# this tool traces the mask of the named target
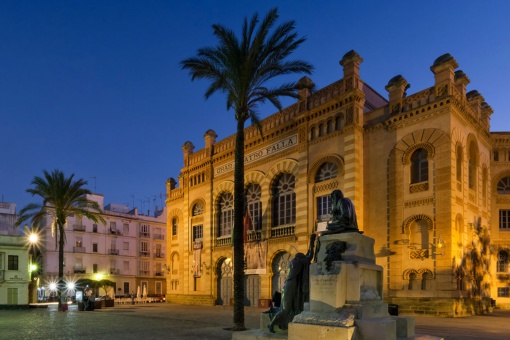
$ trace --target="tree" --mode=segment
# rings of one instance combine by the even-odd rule
[[[219,42],[218,46],[199,48],[196,56],[181,61],[182,69],[188,70],[192,79],[206,79],[212,81],[205,94],[206,100],[217,91],[226,94],[227,110],[234,109],[237,123],[235,153],[234,188],[234,226],[233,230],[234,274],[234,306],[233,327],[235,331],[244,330],[244,261],[243,228],[244,206],[244,126],[248,119],[262,131],[256,108],[267,100],[279,110],[283,109],[279,97],[283,96],[297,98],[298,82],[288,82],[276,87],[268,87],[267,83],[276,77],[296,73],[310,74],[313,68],[311,64],[300,60],[287,61],[287,57],[306,40],[297,37],[294,21],[288,21],[272,29],[279,16],[276,8],[270,10],[260,24],[258,14],[254,14],[249,22],[246,16],[242,28],[242,34],[239,40],[232,30],[218,24],[212,26],[214,34]]]
[[[85,217],[97,223],[99,222],[106,223],[100,214],[102,211],[98,203],[87,198],[86,195],[91,194],[89,190],[83,187],[88,183],[82,179],[74,180],[74,174],[67,178],[61,170],[55,170],[50,173],[43,169],[44,178],[36,176],[32,181],[33,188],[25,190],[33,196],[41,196],[43,203],[33,203],[29,204],[20,210],[20,215],[15,225],[18,227],[26,221],[30,219],[33,227],[42,227],[48,217],[52,222],[52,234],[55,238],[55,247],[58,248],[59,257],[58,270],[58,291],[59,310],[62,310],[61,298],[62,292],[65,288],[64,275],[64,258],[65,228],[67,224],[67,217],[74,215],[80,217]]]

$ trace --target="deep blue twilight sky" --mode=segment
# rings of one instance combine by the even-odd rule
[[[308,39],[292,57],[310,61],[315,67],[312,78],[319,89],[339,79],[343,73],[338,62],[346,52],[354,48],[365,61],[361,64],[362,79],[387,98],[384,87],[392,76],[402,74],[411,85],[408,95],[433,85],[433,75],[429,68],[437,57],[447,52],[453,55],[471,81],[467,90],[478,90],[495,111],[491,119],[493,131],[510,131],[510,121],[507,117],[510,73],[510,2],[505,0],[493,1],[407,1],[260,1],[163,1],[53,0],[43,1],[1,0],[0,5],[0,142],[2,146],[0,166],[0,200],[17,203],[18,210],[28,203],[38,201],[25,192],[34,176],[41,175],[43,169],[58,169],[89,181],[88,189],[104,194],[106,203],[133,204],[144,211],[163,205],[166,178],[177,177],[183,164],[182,145],[190,139],[199,151],[204,145],[203,136],[208,129],[216,130],[219,141],[235,132],[234,113],[226,111],[225,98],[219,93],[205,102],[204,93],[208,83],[204,81],[191,82],[189,75],[180,69],[180,61],[195,54],[198,48],[217,44],[210,25],[220,23],[239,32],[243,18],[257,12],[262,16],[276,3],[281,15],[280,22],[295,19],[298,33]],[[263,118],[276,111],[268,103],[260,111]]]

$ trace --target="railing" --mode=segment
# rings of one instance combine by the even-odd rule
[[[155,272],[155,276],[164,276],[164,273],[162,272]]]
[[[154,258],[164,258],[164,253],[155,253],[154,256]]]
[[[73,252],[76,253],[84,253],[86,252],[86,248],[84,247],[73,247]]]
[[[86,231],[86,226],[84,225],[78,224],[74,224],[73,226],[73,230],[76,231]]]
[[[140,232],[139,236],[142,237],[146,238],[150,238],[150,232]]]
[[[113,235],[122,235],[121,231],[116,229],[110,229],[110,234]]]
[[[119,250],[117,249],[108,249],[108,254],[111,255],[119,255]]]
[[[120,271],[119,269],[114,268],[110,268],[110,274],[115,275],[119,275]]]
[[[140,270],[140,276],[148,276],[150,275],[150,271],[142,270]]]
[[[153,237],[154,239],[159,240],[164,240],[164,235],[162,234],[154,234]]]
[[[140,253],[140,257],[150,257],[150,252],[146,251],[141,251]]]
[[[86,274],[86,269],[84,268],[74,268],[74,271],[73,269],[74,274]]]
[[[281,226],[272,228],[271,231],[271,237],[281,237],[290,236],[294,235],[295,229],[295,225],[284,225],[286,226]]]
[[[255,241],[259,241],[263,238],[262,237],[261,231],[249,231],[247,234],[247,240],[248,242]]]
[[[232,240],[231,235],[226,235],[228,236],[223,236],[216,238],[216,245],[217,247],[221,246],[225,246],[230,245],[232,244]]]

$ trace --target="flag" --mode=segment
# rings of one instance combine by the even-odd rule
[[[246,209],[246,213],[244,219],[244,241],[246,244],[247,240],[247,235],[248,231],[252,231],[253,229],[251,217],[249,213],[248,209]]]

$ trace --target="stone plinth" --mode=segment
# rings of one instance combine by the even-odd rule
[[[270,322],[269,316],[265,313],[261,317],[260,330],[246,333],[242,337],[236,334],[232,339],[264,339],[279,338],[286,335],[291,340],[328,339],[355,340],[394,340],[398,338],[412,338],[414,334],[414,319],[407,317],[390,317],[388,313],[388,305],[382,302],[382,267],[375,264],[374,243],[373,239],[356,232],[333,234],[320,237],[320,247],[317,257],[317,262],[310,265],[310,299],[309,308],[294,317],[293,321],[289,324],[287,335],[278,329],[276,334],[269,333],[267,327]],[[335,242],[343,242],[335,245],[345,245],[345,251],[338,259],[338,253],[329,254],[334,260],[326,261],[326,248]],[[330,247],[330,253],[332,248],[337,250],[342,247]]]

